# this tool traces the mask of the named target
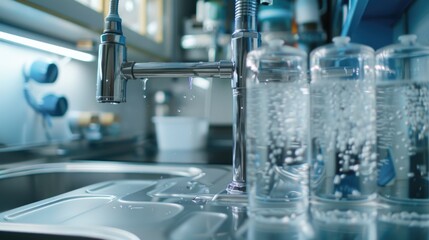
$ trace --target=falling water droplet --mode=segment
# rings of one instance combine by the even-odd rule
[[[193,81],[193,77],[189,77],[188,81],[189,79],[189,89],[193,90],[192,89]]]
[[[203,205],[206,204],[206,200],[205,200],[202,198],[198,196],[197,196],[193,198],[192,201],[194,203],[199,205]]]
[[[141,79],[143,93],[144,92],[146,91],[146,87],[148,79],[149,78],[143,78],[144,79]],[[147,98],[146,94],[143,94],[143,98]]]
[[[145,91],[146,90],[146,86],[147,84],[148,78],[143,78],[145,79],[141,79],[142,85],[143,83],[143,90]]]

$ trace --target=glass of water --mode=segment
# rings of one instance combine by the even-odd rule
[[[298,49],[283,45],[283,41],[273,41],[269,45],[248,53],[247,61],[248,70],[247,75],[246,128],[247,179],[249,199],[249,215],[253,216],[274,219],[293,219],[306,211],[308,200],[308,161],[309,99],[308,80],[306,76],[307,66],[307,57],[306,53]]]

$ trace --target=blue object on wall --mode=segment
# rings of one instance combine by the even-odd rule
[[[343,25],[341,35],[344,36],[350,36],[353,42],[368,45],[375,49],[378,49],[392,43],[394,40],[393,35],[394,37],[393,27],[401,18],[411,4],[417,1],[409,0],[355,0],[353,1],[349,0],[349,11],[346,19]],[[333,11],[341,11],[338,7]],[[342,4],[337,5],[342,7]]]
[[[68,108],[68,104],[67,99],[63,96],[59,96],[51,93],[44,96],[39,104],[35,99],[30,92],[28,86],[28,82],[32,79],[37,82],[42,84],[53,83],[55,82],[58,76],[58,68],[56,64],[52,62],[48,61],[40,60],[36,60],[28,66],[24,68],[24,75],[25,79],[24,94],[25,98],[30,106],[37,112],[45,116],[49,116],[58,117],[62,116],[66,113]]]
[[[28,76],[32,79],[40,83],[51,83],[55,82],[58,76],[58,68],[56,64],[54,63],[41,60],[37,60],[33,62],[32,62],[29,69],[27,70],[29,71]]]

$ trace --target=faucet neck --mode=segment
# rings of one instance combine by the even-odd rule
[[[231,81],[231,85],[233,93],[233,156],[233,181],[227,186],[227,191],[231,193],[241,193],[246,192],[246,139],[245,141],[246,129],[245,123],[246,115],[245,107],[246,101],[246,58],[248,53],[256,48],[260,45],[260,35],[257,31],[256,24],[257,0],[235,0],[235,30],[232,36],[231,42],[232,48],[232,57],[234,64],[234,70],[233,77]]]
[[[109,33],[122,35],[122,21],[118,13],[118,10],[119,0],[110,0],[110,5],[109,12],[105,19],[104,31],[103,32],[104,34]]]
[[[257,0],[236,0],[235,5],[235,31],[233,32],[247,31],[251,31],[256,32],[256,24],[257,20],[256,16],[257,10]]]

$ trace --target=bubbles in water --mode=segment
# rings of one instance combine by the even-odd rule
[[[351,194],[354,196],[360,196],[361,194],[359,191],[354,189],[354,191],[353,189]]]
[[[336,185],[340,183],[341,179],[339,175],[336,175],[334,178],[333,183],[336,184]]]
[[[304,154],[305,150],[305,147],[301,147],[303,148],[297,148],[299,149],[295,150],[295,154],[296,156],[300,156]]]
[[[286,198],[293,199],[301,198],[303,194],[301,192],[295,191],[291,191],[287,193]]]
[[[335,198],[340,199],[342,196],[343,195],[342,192],[337,191],[336,190],[334,194]]]
[[[371,166],[371,162],[376,162],[377,158],[375,151],[376,134],[375,91],[372,81],[338,81],[334,79],[331,81],[313,85],[311,89],[311,96],[313,104],[311,108],[312,134],[314,161],[323,161],[323,171],[319,171],[314,179],[318,181],[314,189],[317,195],[330,198],[346,198],[350,197],[354,199],[363,194],[354,194],[357,192],[373,193],[376,189],[375,180],[362,184],[366,175],[375,176],[376,164]]]
[[[187,181],[187,186],[185,187],[189,190],[192,190],[197,184],[197,182],[193,181],[189,181],[188,183]]]
[[[248,135],[247,139],[249,143],[247,149],[247,155],[249,159],[249,181],[255,190],[250,190],[251,194],[250,198],[255,199],[269,205],[271,200],[281,202],[290,205],[302,198],[308,198],[308,165],[306,157],[307,149],[307,137],[308,123],[303,119],[308,119],[308,113],[307,109],[309,100],[300,88],[306,88],[306,84],[296,83],[277,85],[267,81],[267,85],[262,84],[248,89],[247,101],[245,109],[247,114],[246,120]]]
[[[326,223],[354,224],[364,225],[365,224],[374,224],[377,214],[376,210],[371,208],[352,210],[343,210],[337,209],[329,210],[312,208],[311,211],[312,216],[319,221],[322,221]]]
[[[429,214],[421,214],[417,212],[411,212],[404,211],[400,212],[391,212],[383,213],[379,214],[379,219],[382,221],[395,223],[407,226],[420,227],[429,227]]]

